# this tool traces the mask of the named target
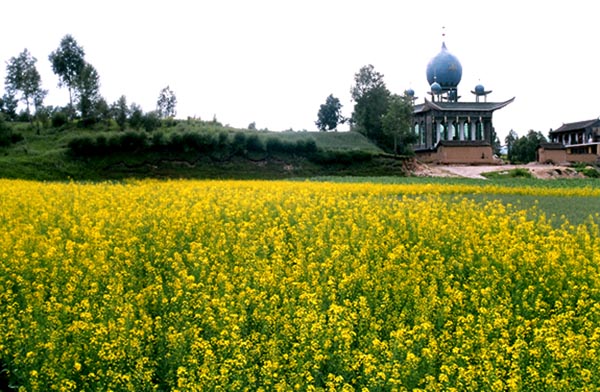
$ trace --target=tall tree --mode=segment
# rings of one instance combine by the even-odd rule
[[[122,131],[125,129],[127,120],[129,116],[129,109],[125,95],[123,95],[114,103],[113,103],[111,108],[115,120]]]
[[[511,129],[509,133],[506,137],[505,139],[505,143],[507,148],[507,154],[511,154],[510,153],[515,142],[518,138],[519,138],[517,133],[513,130]]]
[[[67,35],[62,38],[58,49],[50,54],[49,57],[54,72],[59,78],[59,87],[66,86],[69,91],[69,106],[71,113],[73,110],[73,91],[76,87],[86,63],[84,59],[85,52],[83,48],[77,44],[76,40],[71,35]]]
[[[355,76],[355,84],[351,89],[352,98],[355,103],[351,121],[352,128],[363,134],[378,144],[385,144],[382,120],[383,116],[387,112],[390,93],[383,80],[383,75],[375,70],[373,65],[368,65],[361,68]]]
[[[412,102],[412,98],[406,95],[401,96],[395,94],[390,96],[388,109],[382,119],[384,135],[390,140],[389,145],[394,154],[412,154],[411,145],[416,142],[417,138],[411,128],[412,110],[413,112]]]
[[[90,63],[85,63],[76,80],[75,88],[77,101],[77,106],[80,112],[82,121],[88,125],[97,121],[97,104],[101,101],[100,88],[100,83],[99,76],[95,68]]]
[[[7,63],[7,74],[5,79],[5,83],[8,91],[13,93],[17,92],[21,92],[21,99],[26,105],[26,113],[31,121],[30,109],[30,105],[40,106],[47,92],[41,88],[41,78],[36,66],[37,59],[31,55],[27,49],[26,49],[16,57],[12,57]]]
[[[160,118],[171,118],[175,117],[176,113],[176,109],[177,101],[176,97],[173,91],[167,86],[161,90],[157,102],[157,113]]]
[[[338,124],[342,124],[345,120],[341,113],[342,104],[341,104],[339,99],[335,97],[331,93],[326,99],[325,103],[320,105],[320,108],[318,112],[318,118],[315,123],[319,129],[319,130],[324,131],[335,129],[337,128]]]

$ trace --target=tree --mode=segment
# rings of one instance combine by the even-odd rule
[[[491,133],[491,142],[493,152],[496,156],[500,156],[501,152],[501,143],[498,136],[493,127],[492,126]]]
[[[147,132],[150,132],[155,130],[159,128],[161,124],[161,122],[159,114],[155,111],[151,111],[143,115],[142,120],[142,124],[144,128]]]
[[[385,144],[383,131],[382,118],[387,111],[390,94],[383,81],[383,75],[375,71],[373,65],[368,65],[361,68],[355,76],[355,84],[351,90],[352,99],[355,103],[354,110],[351,120],[352,128],[363,134],[378,144]]]
[[[157,112],[158,116],[162,119],[167,118],[171,118],[175,117],[176,113],[176,108],[177,100],[175,95],[173,91],[167,86],[161,90],[157,102]]]
[[[345,120],[341,113],[342,104],[340,103],[339,99],[330,94],[326,99],[325,103],[320,105],[320,108],[318,112],[318,118],[315,123],[319,129],[319,130],[324,131],[335,129],[337,128],[338,124],[342,124]]]
[[[507,148],[507,155],[510,155],[513,146],[516,140],[519,138],[517,133],[513,130],[511,129],[508,135],[507,135],[505,139],[505,143]]]
[[[382,119],[382,123],[384,135],[390,140],[387,144],[392,146],[391,150],[395,154],[412,154],[411,145],[416,142],[417,138],[411,128],[411,122],[413,109],[412,104],[412,98],[406,95],[401,96],[395,94],[390,96],[388,109]]]
[[[122,95],[112,106],[112,110],[114,118],[118,125],[121,130],[125,130],[126,123],[129,116],[129,109],[127,105],[127,101],[125,95]]]
[[[6,120],[13,121],[17,118],[17,112],[18,102],[15,96],[14,97],[14,92],[8,91],[4,94],[1,100],[3,105],[0,105],[0,112],[4,115]]]
[[[527,135],[519,138],[514,143],[508,153],[508,158],[511,162],[520,163],[528,163],[536,160],[537,154],[537,149],[540,144],[547,141],[546,137],[540,132],[530,130]]]
[[[95,68],[90,63],[85,63],[77,78],[75,88],[78,108],[84,125],[89,125],[95,123],[98,118],[98,104],[101,100],[100,90],[100,83],[99,76]]]
[[[143,126],[144,118],[144,114],[142,109],[138,104],[134,103],[132,103],[129,109],[129,123],[130,127],[134,128],[135,129],[139,129]]]
[[[47,92],[41,88],[41,78],[36,66],[37,59],[31,55],[27,49],[26,49],[17,57],[12,57],[7,63],[7,74],[5,80],[7,91],[13,94],[17,92],[21,92],[21,101],[25,102],[27,115],[31,122],[30,107],[32,104],[36,107],[40,107]]]
[[[66,35],[61,41],[58,49],[49,55],[49,59],[52,65],[53,72],[59,77],[59,87],[67,86],[69,93],[69,107],[72,113],[73,107],[73,92],[80,80],[80,76],[86,64],[84,58],[85,53],[82,47],[80,47],[71,35]]]

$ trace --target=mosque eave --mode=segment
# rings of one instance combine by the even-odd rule
[[[503,108],[514,101],[515,97],[503,102],[433,102],[425,99],[425,104],[415,105],[414,110],[414,114],[433,110],[438,111],[449,112],[458,111],[462,112],[466,111],[483,112],[491,112]]]

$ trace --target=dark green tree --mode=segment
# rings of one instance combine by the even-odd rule
[[[384,83],[382,74],[375,71],[373,65],[368,65],[361,68],[355,76],[355,84],[351,90],[352,99],[355,103],[351,119],[351,128],[363,134],[376,143],[381,145],[385,145],[385,136],[383,130],[382,118],[387,111],[390,97],[390,93]]]
[[[125,130],[126,125],[129,114],[129,109],[125,95],[123,95],[114,103],[113,103],[111,108],[112,110],[113,116],[121,131]]]
[[[90,125],[96,122],[99,118],[98,104],[102,98],[100,94],[100,81],[99,76],[95,68],[89,63],[86,62],[77,78],[75,87],[77,102],[77,107],[80,113],[82,121],[85,125]]]
[[[138,104],[134,103],[132,103],[129,109],[129,126],[135,129],[139,129],[143,127],[144,123],[144,114],[142,109]]]
[[[388,109],[382,119],[383,133],[386,138],[386,146],[395,154],[402,154],[409,155],[413,153],[411,145],[416,142],[417,137],[412,131],[411,127],[413,107],[411,97],[405,95],[401,96],[395,94],[390,96]]]
[[[13,91],[7,91],[1,99],[2,103],[0,106],[0,112],[4,115],[6,120],[10,121],[14,121],[17,117],[17,113],[18,101],[15,96]]]
[[[95,114],[98,120],[102,121],[105,125],[109,126],[112,119],[112,112],[110,107],[107,101],[101,96],[96,103],[94,108]]]
[[[13,94],[17,92],[21,92],[21,100],[26,104],[26,112],[30,122],[31,118],[30,106],[40,107],[47,92],[41,88],[41,78],[36,66],[37,59],[31,55],[27,49],[26,49],[16,57],[12,57],[7,63],[7,74],[5,79],[5,83],[7,91]]]
[[[173,91],[167,86],[161,90],[157,102],[157,108],[156,112],[161,119],[170,118],[174,118],[176,114],[177,99]]]
[[[511,129],[509,133],[506,137],[505,140],[505,144],[507,148],[507,156],[509,156],[514,145],[514,144],[519,137],[517,133],[513,130]]]
[[[49,59],[52,65],[53,72],[59,77],[59,87],[66,86],[69,91],[69,107],[72,119],[73,115],[73,93],[81,79],[80,75],[86,64],[84,57],[85,53],[82,47],[78,45],[75,39],[71,35],[67,35],[62,38],[58,49],[49,55]]]
[[[318,118],[315,123],[320,131],[326,131],[336,129],[338,125],[344,123],[345,120],[341,113],[342,104],[341,104],[339,99],[330,94],[326,99],[325,103],[320,105],[320,108],[318,112]]]
[[[508,153],[508,159],[514,163],[526,163],[536,161],[537,157],[537,149],[542,142],[547,142],[546,137],[541,132],[530,130],[527,135],[519,138],[514,142],[512,147]]]
[[[147,132],[150,132],[155,130],[159,128],[161,124],[161,120],[159,115],[156,111],[152,111],[143,115],[142,120],[142,125]]]

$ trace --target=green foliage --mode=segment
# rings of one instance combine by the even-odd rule
[[[394,95],[390,96],[388,109],[382,119],[384,136],[386,137],[386,146],[395,154],[411,155],[413,153],[411,145],[416,142],[417,137],[412,131],[411,126],[412,112],[413,110],[411,97]]]
[[[250,134],[246,139],[246,143],[245,147],[248,152],[256,152],[261,153],[266,152],[266,148],[265,144],[262,139],[261,140],[257,134]]]
[[[98,108],[98,105],[101,101],[99,76],[95,68],[90,64],[86,62],[77,77],[76,84],[76,92],[77,104],[84,126],[88,126],[97,122],[100,117]]]
[[[140,106],[135,103],[132,103],[129,109],[129,126],[134,129],[141,129],[144,125],[144,115],[143,111]]]
[[[336,129],[338,125],[343,123],[345,120],[341,114],[341,110],[342,106],[338,98],[334,97],[331,93],[326,99],[325,104],[320,105],[320,108],[318,112],[318,118],[315,123],[320,131],[325,131],[332,130]]]
[[[481,174],[488,179],[494,179],[517,178],[534,178],[530,171],[525,168],[517,168],[504,171],[494,171]]]
[[[159,114],[155,111],[151,111],[143,115],[141,119],[141,124],[146,132],[151,132],[159,128],[161,124],[161,122]]]
[[[5,80],[5,84],[9,95],[14,95],[17,91],[21,92],[21,99],[26,105],[26,112],[30,121],[30,105],[34,105],[37,109],[42,106],[43,100],[48,91],[41,89],[41,78],[36,66],[37,59],[31,55],[27,49],[26,49],[17,57],[12,57],[7,64],[7,74]]]
[[[53,72],[59,77],[59,87],[64,86],[68,86],[70,103],[69,109],[73,110],[73,91],[76,87],[82,71],[85,65],[84,57],[85,53],[82,47],[78,45],[75,39],[71,35],[67,35],[62,38],[58,49],[49,55],[49,59],[52,65]]]
[[[327,151],[318,151],[310,155],[310,160],[316,163],[324,165],[348,165],[371,161],[373,158],[373,154],[367,151],[355,150],[341,150],[337,151],[333,150]]]
[[[121,131],[125,130],[126,125],[129,114],[129,110],[126,98],[123,94],[116,102],[112,104],[111,110],[114,118],[119,127]]]
[[[507,144],[510,146],[508,150],[508,160],[514,163],[526,163],[536,161],[537,155],[537,149],[540,143],[547,141],[546,137],[540,132],[530,130],[527,135],[519,138],[513,141],[513,137],[512,130],[507,139]]]
[[[177,99],[173,91],[167,86],[161,90],[157,102],[157,108],[156,110],[158,115],[161,119],[170,118],[174,118],[176,114]]]
[[[390,94],[383,81],[383,75],[375,71],[373,65],[369,65],[361,68],[355,76],[355,84],[351,90],[352,98],[355,103],[354,110],[351,119],[353,129],[363,134],[380,146],[385,146],[385,138],[383,127],[382,119],[388,109]]]
[[[17,112],[18,102],[13,91],[7,91],[3,96],[1,100],[0,111],[5,117],[7,121],[12,121],[16,120],[17,116]]]
[[[585,163],[575,163],[571,166],[579,173],[580,173],[589,178],[600,178],[600,171],[596,168]]]
[[[56,128],[62,127],[64,125],[68,123],[68,116],[65,110],[57,110],[52,114],[51,121],[52,126]]]
[[[4,115],[0,113],[0,147],[6,147],[12,144],[17,143],[23,140],[24,138],[22,134],[13,132],[11,127],[4,119]]]

